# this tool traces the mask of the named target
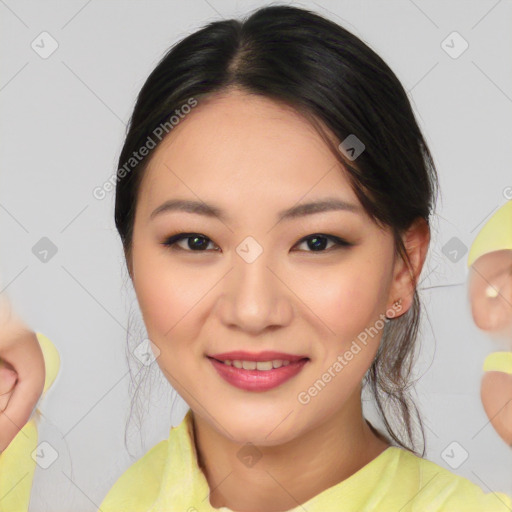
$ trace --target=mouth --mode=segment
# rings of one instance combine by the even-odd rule
[[[236,367],[247,369],[256,369],[253,363],[268,363],[265,365],[261,365],[261,370],[265,369],[265,366],[269,369],[276,368],[305,359],[310,359],[305,355],[298,355],[281,352],[267,350],[258,353],[254,353],[242,350],[236,350],[238,351],[233,351],[208,355],[206,356],[229,365],[232,364]],[[245,363],[245,366],[240,366],[240,363]],[[272,367],[267,364],[272,362]],[[275,361],[276,366],[273,365]]]
[[[263,359],[259,360],[249,359],[221,359],[217,357],[207,356],[208,358],[219,363],[239,369],[261,371],[268,371],[296,364],[300,362],[305,362],[309,361],[309,357],[290,357],[287,359]]]
[[[311,359],[307,357],[290,357],[288,354],[289,359],[264,359],[256,361],[254,359],[218,359],[217,357],[207,356],[220,377],[233,386],[246,391],[258,392],[267,391],[281,385],[301,372],[304,367]]]

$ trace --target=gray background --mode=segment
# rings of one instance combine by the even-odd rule
[[[91,191],[114,173],[126,125],[138,90],[167,47],[211,20],[242,15],[267,2],[218,0],[166,1],[69,1],[65,2],[0,0],[0,35],[3,51],[0,63],[1,145],[0,201],[0,289],[4,289],[23,318],[35,330],[48,336],[60,351],[62,367],[58,379],[39,405],[45,416],[40,426],[40,438],[50,442],[60,456],[48,470],[36,469],[31,511],[94,511],[120,474],[179,422],[187,408],[180,398],[171,416],[169,387],[156,376],[145,416],[142,445],[134,428],[129,443],[132,459],[124,447],[124,429],[129,407],[129,376],[125,354],[129,313],[141,329],[132,288],[127,282],[121,248],[113,220],[113,192],[101,201],[94,198]],[[486,219],[509,198],[505,192],[512,184],[512,60],[511,1],[373,1],[293,2],[331,18],[361,38],[382,56],[406,87],[439,170],[442,195],[434,223],[432,244],[421,285],[426,314],[422,327],[422,348],[416,370],[419,380],[415,397],[426,425],[427,458],[475,482],[485,490],[512,493],[512,452],[491,428],[481,404],[479,393],[482,362],[487,353],[502,348],[472,324],[467,295],[466,253],[454,262],[442,252],[448,243],[468,247]],[[470,44],[457,59],[447,54],[441,43],[455,30]],[[59,43],[57,51],[43,59],[30,45],[40,43],[43,30]],[[44,236],[57,247],[57,252],[44,263],[32,251]],[[442,453],[454,440],[456,458],[465,450],[469,456],[456,470],[450,467]],[[381,428],[370,405],[365,401],[368,416]],[[462,47],[456,40],[453,52]]]

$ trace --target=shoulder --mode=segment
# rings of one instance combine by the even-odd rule
[[[143,456],[128,468],[121,476],[110,490],[104,499],[99,508],[103,512],[110,512],[128,510],[132,512],[145,511],[149,508],[156,498],[160,489],[161,480],[167,458],[168,450],[168,440],[163,440],[154,446]]]
[[[397,483],[402,482],[406,484],[409,501],[403,511],[408,510],[415,512],[428,510],[432,512],[456,512],[464,510],[466,512],[510,512],[512,508],[512,497],[504,493],[496,492],[486,492],[479,486],[468,479],[456,474],[445,468],[431,461],[422,458],[404,449],[397,448],[400,452],[400,462],[397,468]]]

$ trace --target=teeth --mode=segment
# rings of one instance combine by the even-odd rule
[[[290,364],[290,361],[286,360],[277,360],[257,362],[253,361],[229,360],[223,360],[224,364],[237,368],[249,370],[255,370],[266,371],[270,370],[274,368],[279,368],[282,366],[286,366]]]

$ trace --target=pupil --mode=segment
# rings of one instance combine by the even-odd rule
[[[316,236],[309,239],[309,247],[316,250],[321,249],[325,249],[325,248],[327,241],[325,237],[320,237]]]
[[[208,243],[206,239],[203,237],[195,236],[189,238],[189,242],[188,244],[190,249],[201,249],[207,247]],[[197,244],[196,246],[196,242],[200,242]]]

